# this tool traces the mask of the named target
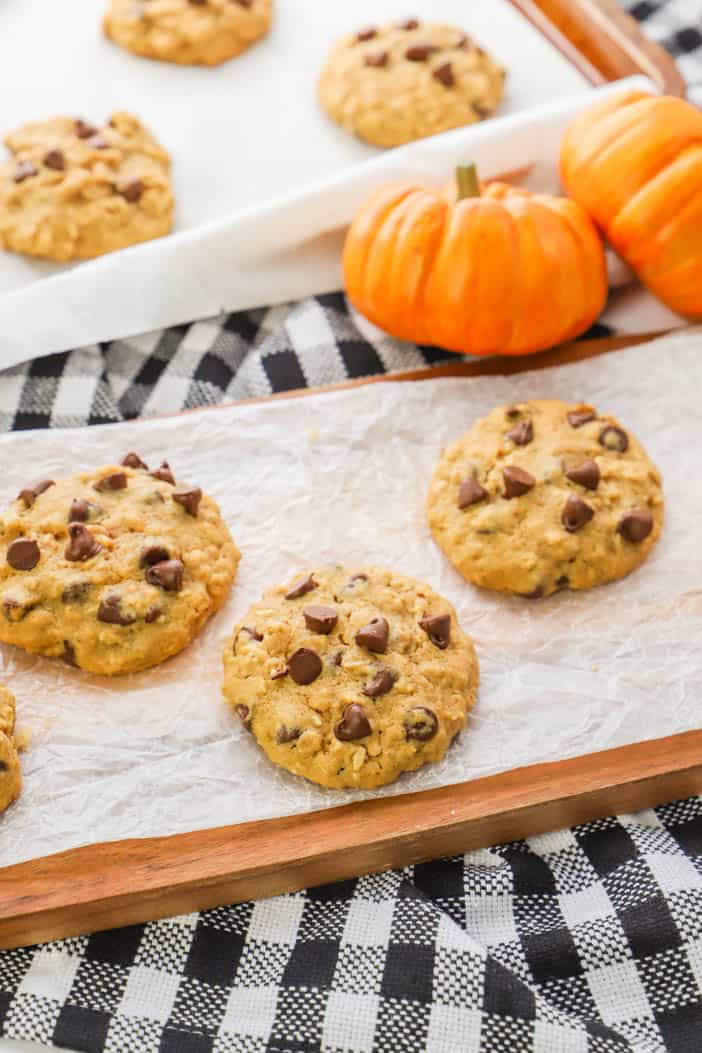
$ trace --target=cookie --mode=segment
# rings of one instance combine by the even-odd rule
[[[153,666],[183,649],[199,631],[209,616],[223,604],[235,577],[240,555],[214,501],[196,486],[176,481],[166,462],[151,472],[136,454],[130,452],[119,465],[110,465],[55,481],[45,479],[27,483],[0,522],[0,640],[46,656],[61,657],[90,672],[106,675],[121,674]]]
[[[19,796],[21,789],[21,769],[17,750],[14,739],[15,719],[15,699],[12,693],[4,686],[0,686],[0,813],[6,810],[9,805]]]
[[[240,54],[268,33],[272,17],[272,0],[111,0],[103,21],[104,33],[117,44],[137,55],[179,64],[214,66]]]
[[[319,82],[319,95],[322,106],[331,118],[351,133],[377,146],[392,147],[444,131],[480,121],[494,113],[503,96],[505,71],[461,30],[441,23],[425,23],[409,19],[404,21],[364,29],[341,39],[332,50]]]
[[[611,416],[598,412],[595,407],[552,400],[536,400],[495,409],[443,452],[429,488],[428,519],[434,538],[462,575],[476,586],[538,598],[566,588],[580,590],[622,578],[643,562],[659,536],[664,516],[660,474],[636,438]]]
[[[466,722],[466,715],[475,702],[479,676],[473,644],[461,630],[451,605],[426,585],[388,570],[371,567],[354,573],[336,565],[309,573],[284,586],[272,588],[248,611],[224,649],[224,692],[226,699],[274,763],[323,786],[335,788],[372,788],[391,782],[401,774],[441,758]]]
[[[169,176],[170,158],[136,117],[120,111],[112,115],[108,123],[98,127],[71,117],[58,117],[25,125],[7,136],[5,142],[13,157],[0,166],[0,248],[57,261],[90,258],[167,234],[171,230],[174,202]]]

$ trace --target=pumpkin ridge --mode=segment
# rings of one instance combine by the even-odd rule
[[[581,244],[580,231],[575,228],[567,209],[561,206],[560,200],[552,201],[544,195],[535,195],[534,204],[543,208],[561,222],[568,233],[570,248],[571,264],[575,269],[577,276],[577,284],[573,275],[571,279],[569,300],[572,304],[574,289],[577,288],[578,296],[577,304],[572,305],[571,315],[561,340],[568,340],[582,330],[582,319],[588,315],[587,304],[588,275],[586,270],[583,250]]]
[[[385,288],[388,276],[388,258],[392,259],[397,251],[398,234],[409,202],[420,199],[425,193],[422,188],[414,186],[391,204],[377,220],[373,237],[370,241],[361,269],[362,281],[360,292],[362,303],[368,307],[370,317],[372,321],[377,313],[376,305],[378,300],[387,297]],[[393,318],[395,314],[393,302],[392,307]]]

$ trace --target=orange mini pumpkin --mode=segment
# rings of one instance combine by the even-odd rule
[[[603,245],[587,213],[571,199],[535,194],[497,182],[480,189],[473,165],[458,169],[458,184],[444,192],[410,183],[381,188],[368,199],[356,215],[346,238],[343,261],[346,290],[353,305],[375,324],[397,338],[415,343],[438,345],[454,352],[515,355],[538,351],[579,335],[594,322],[604,305],[608,293]]]
[[[608,240],[656,296],[674,311],[695,318],[702,318],[702,113],[682,99],[633,91],[607,98],[581,113],[568,128],[561,148],[561,177],[567,192],[589,212]]]

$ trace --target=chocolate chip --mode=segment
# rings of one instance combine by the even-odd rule
[[[135,203],[139,201],[145,189],[143,182],[139,179],[135,179],[124,185],[117,188],[117,192],[129,203]]]
[[[18,623],[24,619],[36,605],[34,602],[21,602],[9,596],[2,599],[2,606],[3,614],[6,620],[11,623]]]
[[[387,620],[382,617],[376,617],[367,625],[361,628],[355,635],[355,641],[359,646],[363,646],[370,651],[376,653],[386,653],[389,635],[389,626]]]
[[[233,2],[246,9],[250,9],[253,4],[253,0],[230,0],[230,2]]]
[[[39,546],[35,540],[21,537],[11,542],[7,549],[6,558],[8,564],[14,569],[20,571],[28,571],[34,568],[39,561],[40,557]]]
[[[125,473],[117,472],[106,476],[94,483],[93,488],[99,492],[118,491],[125,489],[127,486],[127,477]]]
[[[600,470],[597,462],[589,458],[579,464],[569,469],[565,473],[568,479],[590,490],[596,490],[599,484],[600,478]]]
[[[371,726],[363,707],[357,703],[353,703],[345,708],[342,718],[337,724],[334,730],[336,738],[342,741],[353,741],[366,737],[371,734]]]
[[[563,588],[569,585],[570,580],[568,575],[562,574],[564,575],[560,575],[556,581],[556,585],[560,588]]]
[[[561,520],[563,525],[568,532],[574,533],[591,521],[594,515],[594,510],[584,501],[579,497],[570,493],[563,507],[561,515]]]
[[[77,498],[72,501],[69,511],[68,518],[69,523],[82,522],[86,522],[90,520],[91,510],[95,510],[99,511],[99,506],[93,504],[82,498]]]
[[[471,102],[471,107],[480,120],[484,120],[486,118],[490,115],[490,110],[476,101]]]
[[[121,465],[136,469],[148,470],[148,465],[134,452],[128,452],[122,459],[120,462]]]
[[[287,744],[296,740],[301,736],[302,732],[300,728],[296,727],[287,727],[286,725],[282,725],[277,729],[276,736],[276,740],[277,744]]]
[[[251,716],[249,707],[243,704],[237,704],[234,708],[242,723],[247,730],[250,730],[251,724]]]
[[[126,626],[133,624],[137,620],[134,616],[125,614],[122,609],[120,597],[113,594],[104,598],[101,602],[98,609],[97,616],[98,620],[105,623]]]
[[[158,545],[150,545],[141,550],[139,565],[141,568],[153,566],[158,563],[170,560],[170,553],[164,546]]]
[[[306,685],[312,683],[322,673],[322,663],[318,654],[309,648],[302,647],[293,653],[288,660],[288,670],[293,680],[300,685]]]
[[[89,582],[75,582],[63,589],[61,599],[64,604],[84,603],[92,587]]]
[[[86,561],[99,553],[102,547],[87,527],[80,523],[71,523],[68,528],[69,536],[69,542],[64,552],[64,556],[67,561],[78,562]]]
[[[441,614],[443,615],[427,616],[423,617],[419,622],[420,627],[426,632],[431,642],[438,648],[443,650],[447,648],[450,641],[451,625],[451,621],[450,614]]]
[[[199,504],[202,498],[202,490],[198,487],[183,487],[174,490],[172,493],[173,500],[183,506],[187,514],[193,517],[197,516]]]
[[[311,573],[307,577],[300,579],[295,583],[291,587],[285,595],[285,599],[294,599],[302,597],[317,587],[317,583],[314,579]]]
[[[525,419],[520,421],[511,429],[507,433],[507,437],[511,439],[517,446],[524,446],[529,444],[533,439],[533,424],[531,419]]]
[[[406,711],[404,722],[404,727],[406,738],[423,742],[429,740],[435,736],[438,730],[438,719],[432,710],[422,706],[416,706]]]
[[[27,508],[31,508],[38,496],[54,485],[54,480],[44,479],[32,483],[22,489],[18,495],[18,499],[23,501]]]
[[[2,761],[0,761],[0,773],[7,771],[9,766],[6,762]]]
[[[16,184],[22,182],[26,179],[37,175],[38,170],[31,161],[22,161],[17,166],[13,174],[13,180]]]
[[[653,516],[650,510],[646,508],[636,508],[624,516],[621,520],[618,526],[619,533],[627,540],[631,542],[636,543],[643,541],[651,532],[653,528]]]
[[[244,632],[248,634],[250,638],[258,642],[262,641],[264,637],[257,629],[246,626],[242,626],[239,632]]]
[[[338,620],[338,616],[337,612],[333,607],[321,605],[310,605],[304,609],[303,614],[307,628],[311,632],[327,635],[332,632]]]
[[[413,30],[419,27],[419,20],[412,18],[407,19],[397,23],[397,28],[407,30]]]
[[[464,509],[476,503],[478,503],[488,498],[488,491],[480,485],[475,477],[471,477],[461,482],[457,503],[459,509]]]
[[[376,698],[384,695],[391,691],[398,678],[398,674],[393,670],[385,667],[380,669],[370,681],[364,685],[362,690],[364,695],[372,698]]]
[[[389,59],[389,55],[387,51],[381,50],[367,53],[364,57],[364,62],[366,66],[374,68],[382,68],[387,66]]]
[[[625,452],[628,448],[629,443],[627,434],[621,428],[611,425],[609,425],[602,430],[598,438],[599,443],[605,448],[612,451],[621,452]]]
[[[407,48],[405,52],[405,56],[409,61],[418,62],[426,61],[439,48],[429,44],[416,44]]]
[[[45,166],[53,170],[60,171],[65,171],[65,158],[63,153],[59,150],[49,150],[44,156],[43,162]]]
[[[506,408],[505,414],[508,420],[516,420],[520,418],[522,411],[519,407],[520,406],[512,405]]]
[[[331,664],[336,667],[342,666],[343,656],[343,651],[338,649],[331,658]]]
[[[74,131],[78,138],[83,139],[87,139],[97,133],[98,129],[91,125],[81,119],[76,119],[74,123]]]
[[[166,591],[177,592],[182,588],[184,568],[183,563],[178,559],[170,559],[155,564],[146,570],[145,578],[148,583],[162,588]]]
[[[356,42],[365,42],[369,40],[374,38],[377,34],[377,29],[374,27],[368,27],[359,31],[356,35]]]
[[[596,419],[596,411],[588,406],[571,411],[566,414],[568,421],[573,428],[579,428],[591,421]]]
[[[503,469],[503,477],[505,486],[505,490],[503,496],[507,499],[511,499],[525,494],[535,486],[536,480],[530,473],[516,466],[508,466]]]
[[[144,619],[147,624],[151,624],[155,622],[161,615],[163,613],[161,608],[152,605],[148,609],[145,615],[145,619]]]
[[[271,680],[277,680],[287,676],[289,671],[287,665],[281,668],[272,672],[271,675]]]
[[[68,664],[72,666],[77,666],[77,662],[74,648],[72,643],[68,640],[64,640],[63,643],[64,648],[63,650],[62,659]]]
[[[433,70],[432,75],[435,80],[448,88],[455,86],[455,78],[452,65],[450,62],[446,62]]]
[[[149,475],[159,480],[175,486],[175,480],[169,464],[164,460],[159,467],[149,473]]]

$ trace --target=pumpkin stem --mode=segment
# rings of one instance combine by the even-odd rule
[[[456,168],[456,178],[458,193],[458,201],[470,197],[480,197],[480,187],[476,165],[472,163],[467,165],[458,165]]]

